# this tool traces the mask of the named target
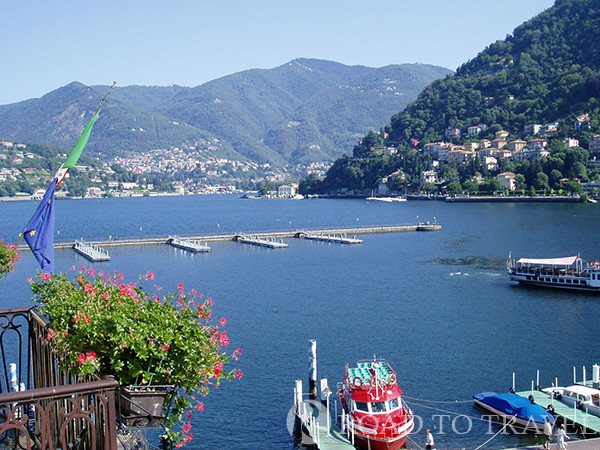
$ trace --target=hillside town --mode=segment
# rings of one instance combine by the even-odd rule
[[[77,173],[84,174],[90,184],[81,195],[73,195],[66,189],[62,188],[56,191],[56,198],[77,197],[91,198],[228,193],[241,192],[242,182],[258,185],[263,184],[284,185],[282,195],[288,195],[284,184],[304,174],[317,173],[323,177],[329,165],[324,163],[316,163],[288,168],[276,168],[267,163],[260,164],[250,161],[238,161],[211,155],[217,148],[203,147],[159,149],[122,156],[118,156],[107,162],[96,161],[95,166],[80,164],[75,167]],[[4,200],[18,200],[41,199],[52,174],[47,168],[46,158],[32,150],[28,144],[19,143],[3,140],[0,144],[0,189],[6,181],[37,187],[31,191],[0,192],[0,197]],[[151,180],[157,176],[170,179],[168,188],[156,186]],[[59,153],[55,156],[63,162],[66,158],[68,153]],[[115,169],[128,175],[126,181],[119,177]]]
[[[492,173],[499,170],[508,162],[515,162],[532,161],[550,156],[548,145],[549,139],[556,135],[560,127],[558,122],[543,124],[530,124],[524,127],[522,134],[527,140],[512,136],[508,131],[503,130],[495,131],[493,140],[485,139],[477,140],[479,135],[489,128],[484,124],[467,127],[467,141],[461,144],[451,142],[461,138],[463,131],[459,128],[447,128],[444,134],[450,141],[441,141],[428,143],[421,145],[418,141],[412,140],[410,146],[433,156],[432,167],[428,170],[421,172],[422,183],[433,185],[441,185],[447,181],[438,175],[438,168],[440,164],[464,164],[472,160],[478,160],[483,170]],[[573,125],[574,132],[588,132],[588,149],[590,156],[587,167],[600,167],[600,134],[594,134],[591,130],[589,114],[578,115]],[[500,172],[493,178],[500,183],[501,189],[513,192],[517,189],[515,172]],[[386,182],[395,177],[404,177],[403,171],[397,171],[384,178],[378,186],[378,194],[385,195],[390,192]],[[385,146],[372,149],[384,155],[395,155],[398,151],[396,147],[390,146]],[[565,149],[581,146],[579,140],[569,137],[562,140]],[[590,183],[590,187],[598,187],[598,183]],[[482,182],[482,178],[474,181]],[[570,181],[565,178],[560,181]]]

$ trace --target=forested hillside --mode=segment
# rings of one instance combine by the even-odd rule
[[[391,190],[451,193],[491,193],[500,190],[496,177],[503,171],[515,176],[515,187],[518,192],[541,190],[545,192],[564,190],[566,185],[576,191],[581,188],[579,182],[600,181],[600,172],[597,164],[589,164],[589,140],[600,132],[600,3],[596,0],[556,0],[555,5],[517,28],[504,40],[493,43],[471,60],[463,64],[456,73],[435,81],[425,88],[415,101],[393,117],[382,133],[368,133],[354,148],[351,156],[343,156],[336,161],[322,182],[313,176],[302,183],[304,192],[370,192],[384,179]],[[540,149],[519,154],[517,150],[505,155],[495,152],[511,141],[520,141],[520,146],[527,146],[535,140]],[[427,150],[425,144],[442,141],[441,148],[455,151],[452,160]],[[507,140],[498,143],[498,133],[504,133]],[[576,119],[584,117],[583,127],[576,126]],[[438,166],[432,165],[433,159],[441,159]],[[483,152],[490,144],[497,147]]]
[[[406,109],[392,117],[389,131],[391,140],[400,139],[405,142],[412,138],[425,142],[441,140],[446,129],[455,127],[463,129],[482,123],[489,125],[497,124],[503,129],[512,133],[521,133],[526,124],[556,122],[560,124],[559,131],[563,136],[568,134],[577,115],[587,112],[592,118],[592,128],[600,129],[600,5],[597,0],[557,0],[554,6],[518,27],[505,40],[494,42],[473,59],[460,66],[455,74],[432,83]]]

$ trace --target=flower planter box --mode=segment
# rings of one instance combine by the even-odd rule
[[[120,416],[121,422],[128,426],[136,426],[140,427],[147,426],[151,427],[161,425],[165,417],[163,410],[164,401],[166,396],[174,389],[173,386],[127,386],[121,389],[120,396]]]

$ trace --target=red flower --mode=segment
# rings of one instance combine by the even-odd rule
[[[229,343],[229,340],[226,334],[226,331],[224,331],[218,338],[219,344],[224,347],[227,347]]]
[[[226,318],[224,317],[220,319],[218,323],[220,324],[218,325],[225,326],[226,324]]]
[[[243,374],[239,368],[236,373],[235,372],[234,377],[239,378],[237,379],[241,379],[243,375]]]
[[[216,377],[218,377],[221,372],[223,367],[223,363],[219,362],[218,362],[215,364],[214,371],[213,370],[215,378]]]
[[[39,276],[41,280],[48,281],[51,277],[51,275],[49,273],[45,272]]]

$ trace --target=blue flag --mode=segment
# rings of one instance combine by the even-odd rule
[[[55,178],[50,185],[34,214],[21,233],[43,270],[53,274],[54,270],[54,190],[58,180]]]

